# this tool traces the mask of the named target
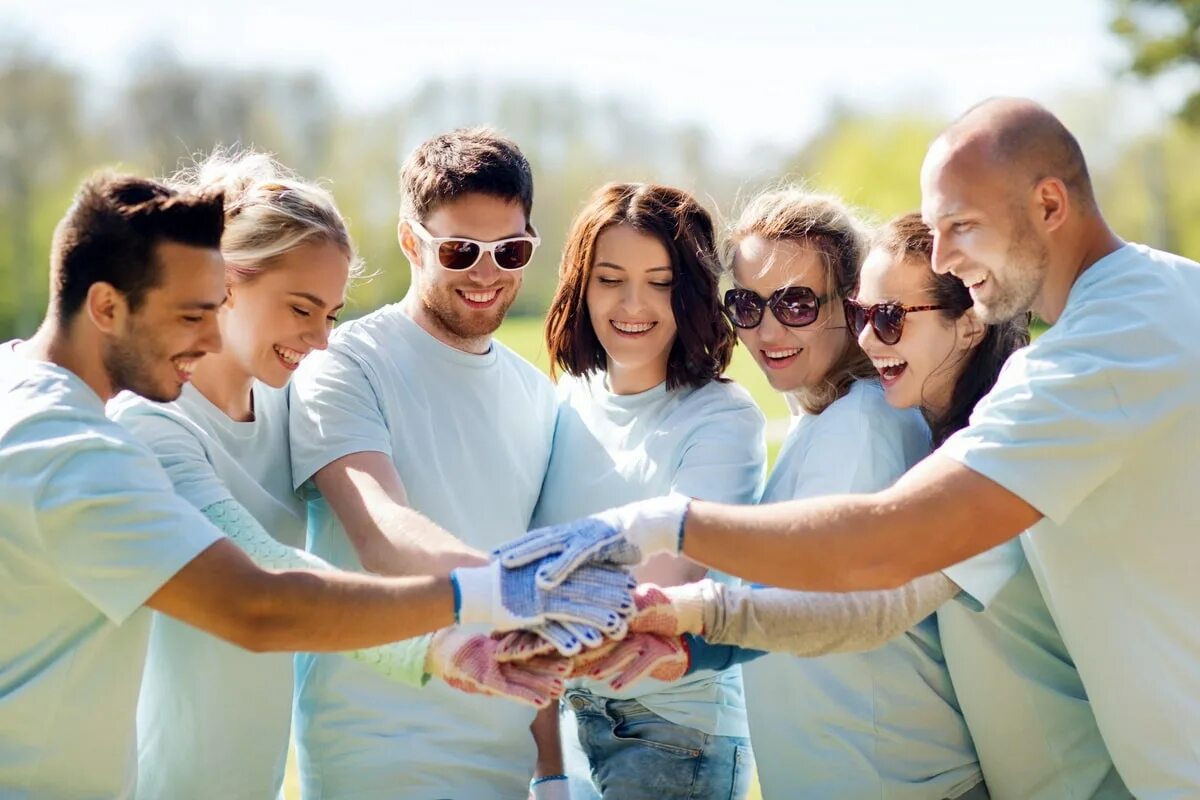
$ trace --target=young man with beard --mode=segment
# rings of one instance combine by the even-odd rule
[[[226,299],[225,266],[219,249],[225,219],[222,195],[185,194],[137,177],[102,175],[84,184],[56,231],[52,248],[50,305],[44,323],[30,340],[0,343],[0,578],[0,796],[18,798],[132,797],[136,787],[135,712],[153,609],[253,651],[346,651],[407,638],[470,619],[505,628],[544,623],[551,614],[526,613],[512,600],[534,598],[539,608],[572,601],[580,591],[555,597],[495,564],[436,576],[385,578],[341,572],[263,571],[179,494],[151,452],[105,413],[104,403],[124,389],[163,403],[178,398],[198,359],[222,348],[215,315]],[[469,685],[488,664],[480,664],[478,643],[445,661],[445,678]],[[406,523],[411,535],[449,536],[419,517]]]
[[[1066,127],[1044,108],[1024,99],[995,99],[975,107],[940,135],[927,154],[921,174],[923,217],[934,233],[933,269],[955,275],[968,286],[980,319],[991,323],[1033,310],[1052,328],[1012,357],[965,427],[886,491],[756,507],[732,507],[668,498],[621,510],[616,528],[645,552],[679,550],[696,561],[749,580],[795,589],[846,591],[891,588],[965,560],[1022,533],[1024,552],[1082,680],[1113,763],[1135,797],[1151,800],[1197,796],[1200,779],[1200,584],[1194,576],[1200,557],[1194,498],[1200,479],[1200,339],[1200,264],[1116,237],[1099,210],[1081,149]],[[558,536],[567,556],[541,576],[545,585],[623,537],[611,530],[584,537],[566,531]],[[506,563],[515,567],[527,553],[545,554],[552,533],[507,547]],[[997,586],[1009,577],[998,569]]]
[[[309,549],[340,567],[378,572],[443,574],[459,565],[484,563],[487,551],[528,528],[549,458],[555,417],[554,393],[547,377],[492,337],[521,287],[523,273],[539,241],[530,220],[533,192],[531,167],[514,143],[487,129],[458,130],[423,142],[401,169],[400,247],[411,265],[412,285],[404,299],[338,328],[326,352],[310,356],[291,384],[291,445],[295,485],[316,489],[309,514]],[[469,698],[433,685],[418,691],[382,679],[361,665],[317,655],[298,658],[297,730],[304,797],[392,798],[396,797],[525,798],[536,752],[529,732],[533,714],[489,698]],[[460,538],[404,535],[395,522],[415,509]]]

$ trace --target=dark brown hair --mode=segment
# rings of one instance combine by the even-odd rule
[[[1028,315],[1021,315],[1016,319],[987,326],[982,340],[967,356],[967,362],[955,383],[949,407],[945,413],[936,417],[926,414],[933,436],[934,445],[938,446],[958,430],[966,426],[973,409],[994,385],[1005,362],[1012,353],[1030,342]],[[949,274],[938,274],[932,270],[933,235],[918,213],[910,213],[890,220],[879,233],[873,246],[901,260],[912,260],[925,269],[934,303],[944,307],[939,313],[949,320],[957,320],[974,304],[969,292],[961,280]]]
[[[202,194],[177,191],[158,182],[129,175],[102,173],[83,183],[69,209],[55,229],[51,251],[51,307],[60,322],[70,321],[82,306],[93,283],[107,282],[123,294],[131,311],[137,311],[147,291],[160,284],[162,270],[154,249],[160,242],[168,241],[197,247],[219,249],[224,223],[223,195],[219,192]]]
[[[811,193],[799,187],[791,186],[763,192],[751,200],[743,210],[728,237],[726,264],[732,270],[732,254],[742,240],[755,236],[770,241],[792,241],[810,248],[822,258],[826,271],[828,300],[824,303],[833,315],[841,314],[842,300],[850,295],[855,288],[861,263],[865,255],[867,236],[863,224],[837,197]],[[874,376],[877,372],[847,327],[845,349],[820,385],[793,392],[794,396],[807,413],[818,414],[848,392],[855,380]]]
[[[552,368],[578,377],[606,369],[606,355],[592,326],[586,302],[587,287],[591,277],[597,238],[609,227],[623,224],[659,240],[668,252],[673,273],[670,297],[677,332],[667,360],[667,387],[672,389],[682,386],[698,387],[720,378],[728,366],[736,339],[732,327],[722,312],[719,297],[719,268],[716,258],[713,218],[691,195],[671,187],[645,183],[609,183],[598,190],[573,222],[559,270],[559,284],[545,323],[545,337]]]
[[[515,143],[487,127],[460,129],[431,138],[417,147],[405,161],[400,172],[401,216],[423,222],[436,207],[470,193],[478,193],[522,204],[527,221],[531,213],[533,198],[533,178],[529,163]]]

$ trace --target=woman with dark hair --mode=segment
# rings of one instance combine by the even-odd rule
[[[574,221],[560,268],[560,283],[545,326],[550,362],[565,374],[559,382],[559,411],[552,455],[533,525],[563,523],[617,504],[673,492],[734,503],[756,503],[762,487],[766,460],[763,416],[747,392],[722,378],[735,344],[734,332],[721,310],[712,218],[694,198],[678,189],[640,183],[604,185]],[[632,691],[585,679],[568,691],[564,704],[573,710],[595,788],[607,798],[742,798],[753,773],[739,667],[670,684],[649,680]],[[707,570],[680,557],[653,559],[638,571],[639,579],[670,585],[699,580]]]
[[[807,656],[874,650],[935,611],[942,649],[962,712],[970,729],[986,783],[978,796],[1014,800],[1052,800],[1065,797],[1120,799],[1131,797],[1115,771],[1100,736],[1081,682],[1015,539],[945,571],[923,577],[895,591],[836,594],[720,587],[706,583],[657,590],[644,586],[639,604],[656,610],[660,633],[703,633],[708,643],[739,646],[725,655],[730,663],[757,657],[749,648]],[[892,219],[877,235],[861,269],[857,297],[844,302],[847,324],[879,373],[887,403],[896,408],[919,408],[939,443],[965,425],[974,406],[991,389],[1008,357],[1030,340],[1026,318],[987,326],[977,320],[969,292],[960,279],[931,271],[932,235],[916,213]],[[661,629],[664,615],[678,618],[674,630]],[[648,604],[645,594],[655,594],[659,605]],[[631,630],[643,627],[634,619]]]

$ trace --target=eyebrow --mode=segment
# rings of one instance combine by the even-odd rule
[[[217,310],[225,303],[224,299],[219,303],[215,303],[204,301],[191,301],[180,303],[178,308],[182,310],[190,310],[213,311]]]
[[[298,297],[308,301],[319,307],[328,307],[328,305],[319,297],[310,293],[304,292],[289,292],[290,296]],[[330,309],[334,311],[341,309],[344,305],[344,302]]]
[[[610,262],[602,261],[604,262],[597,262],[595,266],[598,267],[606,267],[622,271],[626,271],[623,266]],[[659,266],[645,270],[648,272],[657,272],[662,271],[669,272],[673,271],[672,267],[668,266]]]

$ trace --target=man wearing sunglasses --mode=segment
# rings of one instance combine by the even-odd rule
[[[327,350],[304,364],[291,385],[291,447],[295,485],[317,490],[308,515],[311,551],[340,566],[387,574],[443,574],[460,565],[486,563],[485,552],[528,528],[549,459],[555,416],[553,388],[543,374],[492,338],[521,287],[522,275],[540,242],[530,220],[533,187],[530,166],[515,144],[486,129],[455,131],[424,142],[409,157],[401,170],[400,247],[411,265],[412,285],[403,300],[338,328]],[[464,695],[433,684],[418,691],[380,678],[368,670],[315,655],[298,659],[296,728],[305,796],[373,798],[416,797],[525,798],[535,757],[530,727],[534,712],[494,698]],[[410,509],[418,510],[458,537],[410,539],[399,522]]]
[[[978,405],[968,425],[890,488],[876,494],[834,497],[757,507],[729,507],[665,497],[620,510],[621,531],[561,537],[561,562],[538,570],[545,585],[619,541],[650,552],[679,551],[700,563],[750,580],[793,589],[845,591],[894,588],[967,559],[1020,534],[1026,556],[1083,682],[1114,764],[1134,796],[1147,799],[1194,797],[1200,789],[1200,600],[1200,532],[1194,500],[1200,477],[1200,344],[1193,321],[1200,318],[1200,264],[1122,240],[1110,230],[1097,205],[1080,146],[1058,119],[1030,100],[997,99],[978,105],[943,132],[931,147],[922,170],[923,216],[934,232],[933,269],[952,273],[968,286],[981,320],[998,322],[1032,310],[1053,327],[1010,359],[993,390]],[[861,318],[895,337],[900,319],[895,311],[875,309]]]

